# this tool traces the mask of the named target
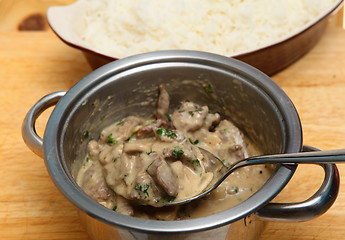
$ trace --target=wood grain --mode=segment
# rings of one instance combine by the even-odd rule
[[[88,239],[87,235],[80,223],[76,209],[60,194],[50,179],[42,159],[33,154],[26,146],[21,137],[21,124],[29,108],[40,98],[46,94],[60,90],[66,90],[91,71],[83,55],[77,50],[64,45],[50,30],[34,32],[18,32],[15,26],[23,16],[18,16],[25,10],[19,10],[19,15],[6,15],[7,21],[13,22],[12,28],[0,21],[0,172],[0,239],[33,239],[37,240],[50,239]],[[300,115],[304,133],[304,143],[322,149],[345,148],[345,30],[341,28],[342,14],[332,18],[324,36],[314,49],[293,65],[272,77],[286,92],[295,104]],[[275,239],[290,240],[326,240],[330,239],[337,240],[344,239],[345,233],[345,196],[344,187],[345,165],[339,165],[341,180],[340,192],[337,201],[327,213],[316,219],[301,223],[291,223],[269,222],[260,239],[271,240]],[[289,202],[302,201],[315,192],[323,178],[323,172],[318,166],[300,166],[290,183],[274,201],[279,202]],[[48,111],[42,115],[37,123],[38,132],[42,135],[50,112]],[[47,0],[42,10],[54,2]],[[0,1],[0,9],[5,1]],[[6,18],[0,14],[0,19]],[[24,3],[19,1],[15,4]]]
[[[65,5],[70,4],[77,0],[0,0],[0,31],[14,31],[18,30],[18,27],[23,20],[27,17],[33,14],[41,14],[44,16],[46,15],[46,11],[49,6],[61,5]],[[45,28],[48,29],[48,24]]]

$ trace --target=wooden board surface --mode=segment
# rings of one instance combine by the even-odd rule
[[[5,0],[0,1],[0,12],[5,14],[0,14],[0,190],[0,239],[65,239],[88,239],[87,235],[80,223],[76,209],[57,190],[50,179],[42,159],[32,153],[26,146],[21,137],[21,124],[29,108],[42,96],[55,91],[69,89],[84,76],[92,71],[82,54],[77,50],[64,45],[47,27],[44,31],[18,31],[17,27],[24,15],[39,12],[44,14],[46,7],[58,1],[15,1],[19,14],[10,14],[13,9]],[[324,35],[315,48],[301,59],[283,71],[273,76],[274,80],[283,88],[293,101],[300,115],[304,133],[304,143],[324,150],[345,148],[345,30],[341,27],[343,17],[341,12],[333,17]],[[337,201],[327,213],[316,219],[301,223],[269,222],[260,239],[270,240],[277,239],[290,240],[294,239],[305,240],[345,239],[345,178],[345,165],[338,165],[341,178],[340,192]],[[323,178],[323,171],[318,166],[300,166],[292,180],[275,201],[280,202],[292,202],[304,200],[315,192]],[[37,124],[38,132],[43,135],[45,124],[51,112],[47,111],[40,118]],[[23,3],[35,5],[31,8],[23,8]],[[59,3],[72,2],[60,0]],[[5,5],[7,10],[2,12]]]

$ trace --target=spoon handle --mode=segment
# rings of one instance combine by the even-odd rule
[[[260,164],[275,164],[279,163],[284,164],[317,164],[334,163],[338,163],[345,162],[345,149],[340,149],[338,150],[319,151],[301,152],[295,153],[277,154],[257,156],[247,158],[240,161],[236,163],[230,167],[226,169],[222,169],[223,176],[220,178],[218,180],[207,192],[209,192],[216,188],[222,181],[234,171],[240,167],[253,165]]]
[[[338,163],[345,162],[345,149],[338,149],[340,150],[317,151],[305,152],[278,154],[251,157],[243,160],[235,164],[237,168],[244,165],[264,164],[283,163],[287,164],[292,163],[314,164],[329,163]]]
[[[210,187],[200,194],[188,199],[182,200],[178,202],[173,202],[167,205],[172,205],[185,203],[202,197],[206,195],[217,187],[235,170],[241,167],[259,164],[275,164],[279,163],[284,164],[317,164],[334,163],[338,163],[345,162],[345,149],[341,149],[339,150],[319,151],[301,152],[295,153],[277,154],[257,156],[247,158],[240,161],[236,163],[228,168],[223,165],[220,170],[221,177],[217,179],[209,185]],[[212,158],[216,159],[220,162],[218,158],[211,153],[204,149],[200,148],[203,153]]]

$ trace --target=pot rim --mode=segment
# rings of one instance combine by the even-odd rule
[[[132,68],[154,63],[169,62],[194,62],[217,66],[226,70],[231,70],[251,78],[259,88],[263,89],[276,105],[283,117],[286,134],[285,146],[282,151],[287,153],[300,151],[302,146],[302,128],[298,114],[291,100],[277,84],[266,75],[258,70],[238,60],[215,54],[197,51],[183,50],[167,50],[141,54],[114,61],[94,71],[82,79],[76,84],[63,96],[55,107],[48,121],[44,136],[44,152],[46,167],[54,183],[67,199],[73,203],[79,210],[100,221],[109,225],[144,232],[166,233],[191,232],[206,230],[222,226],[246,217],[263,207],[279,193],[290,180],[297,166],[287,168],[281,165],[277,168],[270,179],[251,197],[237,206],[216,214],[200,218],[187,220],[169,221],[148,220],[122,215],[104,207],[86,195],[76,183],[69,172],[65,163],[61,162],[60,141],[59,137],[63,137],[59,128],[61,119],[66,113],[66,108],[80,96],[102,81],[114,75]]]

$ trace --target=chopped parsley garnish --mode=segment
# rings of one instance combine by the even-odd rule
[[[147,171],[156,160],[154,160],[147,166],[146,171]]]
[[[192,165],[197,167],[200,166],[200,161],[197,159],[191,159],[193,160],[188,160],[188,163],[189,161]]]
[[[115,157],[113,161],[114,162],[116,162],[119,158],[120,157]]]
[[[177,137],[176,133],[172,130],[164,129],[166,128],[162,127],[158,129],[157,129],[156,133],[161,136],[166,136],[173,139],[177,138]]]
[[[100,119],[102,122],[105,118],[105,116],[101,116]]]
[[[146,185],[136,185],[135,187],[135,191],[136,189],[139,193],[140,197],[146,199],[148,196],[149,198],[149,193],[147,192],[150,186],[149,184],[144,184]]]
[[[82,165],[83,167],[87,167],[85,166],[90,162],[90,158],[88,157],[86,157],[85,160]]]
[[[112,133],[108,135],[107,138],[107,143],[110,144],[116,144],[119,142],[117,140],[112,137]]]
[[[124,123],[124,121],[122,120],[120,120],[117,122],[116,123],[117,126],[125,124]]]
[[[180,147],[176,146],[172,152],[172,156],[173,156],[178,159],[181,159],[183,154],[184,154],[184,152]]]
[[[173,196],[169,196],[165,195],[166,196],[161,196],[160,199],[157,199],[157,202],[172,202],[177,198]]]
[[[168,121],[171,122],[171,118],[169,114],[167,112],[166,116]]]
[[[193,110],[187,112],[193,117],[195,112],[199,112],[203,111],[203,108],[197,108],[199,109]]]
[[[152,149],[151,151],[145,153],[148,155],[150,155],[152,153]]]
[[[207,84],[203,86],[203,87],[207,93],[211,94],[215,92],[214,91],[213,88],[211,84]]]
[[[199,142],[199,141],[197,138],[194,142],[191,138],[189,138],[189,142],[194,145],[198,144]]]
[[[117,210],[117,206],[114,206],[112,210],[115,211]]]
[[[235,193],[238,193],[239,192],[239,188],[237,186],[233,186],[235,187],[232,187],[232,191]]]
[[[89,131],[87,129],[84,133],[84,138],[88,138],[89,136]]]
[[[128,142],[135,136],[136,132],[133,132],[127,141]]]

